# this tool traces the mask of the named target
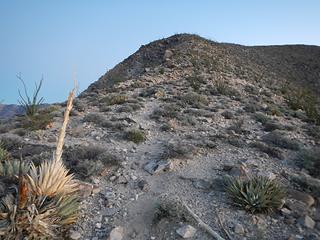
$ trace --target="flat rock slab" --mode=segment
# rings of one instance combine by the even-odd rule
[[[164,161],[163,160],[159,161],[154,160],[149,162],[144,166],[144,170],[151,174],[151,175],[156,174],[162,171],[170,168],[170,162]]]

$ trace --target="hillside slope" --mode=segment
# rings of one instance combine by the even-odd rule
[[[319,199],[320,195],[320,149],[319,104],[320,47],[295,45],[287,46],[247,47],[238,45],[213,42],[194,35],[181,34],[147,44],[96,81],[76,99],[68,128],[63,159],[76,177],[91,184],[89,191],[84,192],[79,220],[70,233],[73,239],[108,239],[111,230],[122,236],[124,240],[181,239],[182,226],[192,225],[197,231],[189,231],[192,239],[205,240],[213,239],[186,211],[185,205],[201,218],[208,226],[225,238],[239,239],[319,239],[320,219]],[[46,124],[39,130],[31,129],[22,124],[24,119],[20,117],[0,124],[0,139],[13,158],[19,159],[21,154],[24,160],[37,164],[52,155],[63,114],[64,104],[58,104],[46,110],[53,117],[52,124]],[[286,196],[272,213],[252,214],[247,208],[236,206],[228,194],[224,184],[227,176],[246,180],[258,175],[274,180],[286,190]]]

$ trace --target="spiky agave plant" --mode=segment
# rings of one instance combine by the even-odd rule
[[[0,161],[3,161],[9,158],[9,154],[7,150],[5,149],[4,144],[1,140],[0,143]]]
[[[281,206],[283,198],[285,197],[285,193],[281,186],[277,182],[266,177],[261,176],[257,176],[247,180],[243,180],[236,178],[232,178],[228,179],[227,184],[227,192],[230,197],[235,205],[243,209],[252,213],[269,213]]]
[[[77,218],[78,207],[79,205],[77,195],[77,185],[73,177],[68,171],[61,160],[62,148],[64,140],[66,126],[68,121],[74,95],[74,91],[72,91],[69,97],[67,107],[63,124],[57,144],[56,152],[53,159],[44,161],[38,166],[32,164],[29,170],[25,175],[22,170],[22,163],[20,165],[17,181],[13,182],[13,187],[5,196],[0,199],[0,239],[52,239],[59,238],[61,232],[69,225],[75,222]]]

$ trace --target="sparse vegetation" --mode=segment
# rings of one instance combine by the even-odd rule
[[[288,103],[289,107],[294,110],[300,110],[298,109],[304,110],[307,116],[315,123],[319,125],[320,123],[320,113],[319,111],[318,100],[315,94],[309,89],[305,87],[296,87],[287,85],[287,90],[285,95]]]
[[[249,146],[256,148],[265,153],[269,155],[270,157],[274,157],[279,159],[283,159],[283,154],[281,150],[275,147],[271,146],[268,145],[261,142],[254,142]]]
[[[304,149],[299,152],[297,156],[297,160],[298,164],[309,172],[312,176],[316,177],[320,177],[320,149],[318,148],[315,148],[311,149]]]
[[[185,143],[177,142],[171,142],[173,143],[169,143],[164,147],[166,147],[162,155],[163,158],[165,159],[178,158],[180,159],[188,157],[191,154],[195,151],[195,147],[193,145]]]
[[[128,101],[128,97],[125,95],[120,95],[122,94],[117,95],[113,94],[113,95],[108,96],[100,100],[101,104],[108,105],[106,106],[114,105],[118,105],[123,104]]]
[[[166,104],[159,108],[155,109],[151,115],[150,117],[153,119],[159,120],[161,117],[168,118],[178,118],[179,114],[181,110],[181,109],[178,105],[174,104]]]
[[[227,185],[226,189],[229,196],[232,200],[234,205],[243,209],[251,213],[269,213],[275,210],[281,206],[283,198],[285,197],[284,191],[280,185],[276,182],[265,177],[258,176],[248,180],[242,180],[235,178],[231,178],[227,180]]]
[[[283,133],[277,130],[271,132],[263,137],[263,141],[267,143],[270,143],[276,146],[287,149],[294,150],[299,150],[300,146],[299,142],[295,140],[287,138],[287,137],[283,135]]]
[[[146,136],[144,132],[140,130],[136,129],[132,129],[127,131],[126,130],[125,137],[128,141],[131,141],[137,144],[145,141],[146,140]]]

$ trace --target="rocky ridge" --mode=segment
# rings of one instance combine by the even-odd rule
[[[315,96],[319,95],[320,57],[320,46],[284,46],[250,47],[209,41],[195,35],[179,34],[141,47],[138,51],[111,70],[94,83],[76,99],[68,131],[63,159],[76,177],[87,183],[82,185],[84,190],[79,221],[68,234],[71,239],[202,239],[213,238],[188,216],[172,216],[159,213],[159,207],[164,200],[174,203],[176,196],[214,230],[226,239],[319,239],[320,223],[319,192],[320,186],[319,175],[299,162],[299,157],[307,150],[319,148],[319,128],[304,109],[292,109],[285,88],[291,86],[308,87]],[[222,182],[225,176],[247,177],[259,175],[278,180],[287,190],[286,198],[282,207],[271,214],[252,214],[233,206],[226,193]],[[56,104],[52,111],[54,122],[44,130],[31,131],[19,127],[20,118],[1,123],[1,139],[13,158],[18,158],[21,153],[24,159],[39,163],[42,159],[49,158],[54,147],[58,130],[62,120],[63,104]]]

